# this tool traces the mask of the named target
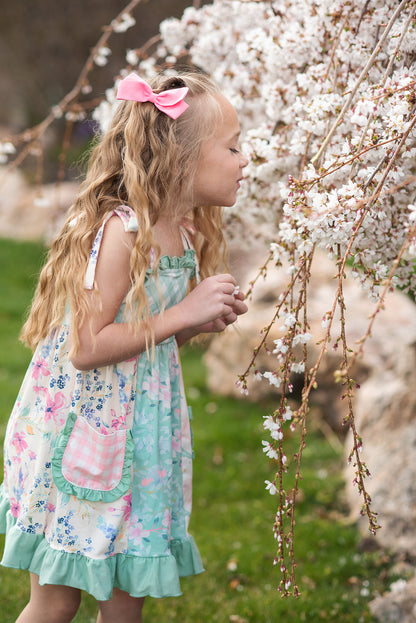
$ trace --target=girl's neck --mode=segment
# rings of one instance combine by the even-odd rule
[[[153,233],[156,242],[160,247],[161,255],[175,256],[179,257],[184,254],[184,247],[180,227],[180,219],[174,219],[171,217],[160,217],[153,227]]]

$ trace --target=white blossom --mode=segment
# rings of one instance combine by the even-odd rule
[[[126,62],[130,65],[134,66],[138,64],[139,58],[136,51],[132,49],[128,49],[126,52]]]
[[[279,388],[281,385],[281,379],[275,374],[269,371],[267,371],[263,373],[262,372],[262,376],[269,381],[270,385],[275,386],[273,387]]]
[[[281,430],[281,427],[279,422],[274,420],[272,416],[266,416],[263,425],[265,429],[270,431],[270,435],[273,439],[278,440],[284,439],[283,438],[283,434]]]
[[[136,24],[136,20],[128,13],[123,13],[118,21],[114,20],[111,24],[115,33],[120,33],[124,32]]]
[[[304,372],[305,370],[305,363],[303,362],[298,362],[300,363],[294,362],[292,362],[291,365],[291,372],[293,373],[300,374]]]
[[[271,495],[276,495],[278,491],[274,483],[269,481],[270,480],[265,480],[266,487],[266,491],[267,489]]]
[[[270,443],[270,442],[262,440],[263,450],[263,451],[269,458],[278,460],[278,454],[277,452]]]
[[[283,339],[279,338],[275,340],[272,342],[276,345],[273,351],[273,354],[285,354],[288,350],[288,346],[284,341]]]
[[[290,407],[288,406],[286,406],[283,412],[283,417],[284,421],[289,421],[292,419],[293,415],[293,413]]]
[[[111,56],[111,50],[107,47],[104,46],[99,48],[95,56],[94,57],[94,62],[99,66],[105,66],[108,62],[108,58],[110,54]]]
[[[7,141],[3,143],[0,142],[0,164],[6,164],[8,161],[8,157],[16,152],[16,149],[13,143]]]
[[[286,313],[284,319],[284,323],[285,327],[291,328],[292,327],[296,324],[296,316],[292,313]]]
[[[292,344],[292,346],[296,346],[297,344],[301,344],[303,345],[307,343],[308,343],[312,336],[312,334],[305,332],[306,333],[301,333],[297,334],[293,337]]]

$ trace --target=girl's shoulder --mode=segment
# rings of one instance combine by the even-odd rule
[[[106,216],[101,226],[103,229],[107,222],[115,216],[118,216],[123,224],[125,232],[138,232],[138,221],[133,209],[126,205],[122,205],[109,212]]]
[[[119,217],[123,224],[126,232],[138,232],[138,221],[133,209],[126,205],[121,205],[106,213],[99,227],[96,238],[100,238],[108,221],[115,215]],[[69,228],[74,229],[81,224],[85,216],[83,213],[79,213],[69,221]]]
[[[138,229],[137,219],[133,210],[127,206],[120,206],[106,214],[97,233],[93,243],[90,255],[85,278],[85,288],[89,290],[93,288],[98,257],[101,251],[102,256],[102,243],[105,233],[105,255],[111,257],[120,259],[122,255],[128,257],[133,247]]]

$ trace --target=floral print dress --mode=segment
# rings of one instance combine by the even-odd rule
[[[74,369],[68,357],[69,317],[60,328],[38,345],[28,369],[8,424],[5,441],[4,480],[0,490],[0,529],[7,534],[2,564],[9,567],[27,569],[39,576],[40,584],[66,585],[86,590],[98,600],[108,600],[114,586],[136,597],[149,596],[160,597],[181,595],[179,577],[204,571],[198,550],[188,530],[191,507],[192,447],[189,410],[186,403],[176,339],[172,337],[157,345],[152,353],[144,353],[129,361],[84,372]],[[186,294],[189,282],[197,273],[195,251],[188,245],[182,257],[163,256],[159,262],[157,279],[152,266],[147,271],[145,286],[152,314],[159,313],[163,301],[167,308],[179,302]],[[86,275],[86,286],[91,289],[105,221],[95,239]],[[137,231],[137,222],[131,208],[122,207],[114,211],[122,220],[126,231]],[[124,322],[124,302],[116,316],[116,322]]]

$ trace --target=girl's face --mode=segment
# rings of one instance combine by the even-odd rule
[[[214,206],[232,206],[236,200],[236,194],[243,176],[243,168],[248,164],[248,160],[239,150],[239,143],[240,128],[236,112],[228,100],[222,96],[217,96],[221,107],[222,116],[218,123],[213,136],[206,140],[202,145],[201,152],[194,180],[193,191],[193,202],[195,207]]]

